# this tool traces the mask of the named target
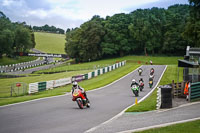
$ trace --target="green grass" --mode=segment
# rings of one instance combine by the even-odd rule
[[[64,47],[65,49],[65,35],[61,34],[46,33],[42,32],[36,32],[34,33],[35,35],[36,46],[35,48],[43,52],[50,53],[65,54]]]
[[[25,101],[38,98],[50,96],[59,95],[65,93],[66,91],[70,91],[71,87],[71,85],[63,87],[60,87],[50,91],[39,92],[38,94],[34,94],[30,96],[10,97],[8,97],[11,94],[9,93],[11,84],[15,83],[16,82],[24,82],[28,84],[31,83],[45,81],[52,80],[69,77],[80,74],[84,74],[89,72],[93,70],[82,70],[88,67],[93,67],[94,65],[105,66],[109,64],[113,64],[117,62],[118,61],[127,60],[127,65],[115,70],[89,80],[81,82],[80,85],[84,87],[87,90],[95,89],[95,88],[107,85],[108,84],[121,77],[130,72],[136,68],[140,66],[140,64],[138,64],[138,61],[142,61],[140,60],[146,61],[152,58],[153,62],[157,64],[162,64],[166,63],[170,64],[174,62],[175,63],[177,64],[177,59],[179,59],[179,57],[157,57],[158,60],[156,60],[156,57],[135,56],[125,56],[127,57],[109,59],[98,61],[88,63],[84,63],[73,65],[70,66],[71,68],[80,69],[80,71],[72,71],[59,73],[51,74],[30,74],[33,75],[40,75],[38,76],[24,77],[18,78],[4,79],[0,79],[1,84],[0,88],[0,97],[7,97],[9,98],[1,98],[0,101],[0,105],[2,105],[19,102]],[[7,92],[5,93],[1,93],[2,92]],[[69,66],[65,66],[65,67],[69,67]]]
[[[18,82],[23,82],[28,84],[30,83],[46,81],[59,79],[62,78],[70,77],[75,75],[84,74],[89,72],[91,71],[85,70],[84,71],[80,71],[66,72],[54,74],[42,74],[38,76],[36,75],[31,76],[27,77],[13,78],[8,78],[0,79],[1,84],[2,83],[0,87],[0,97],[6,97],[10,96],[10,89],[12,84]]]
[[[167,63],[168,64],[177,64],[177,60],[183,57],[161,57],[143,56],[125,56],[127,57],[123,57],[115,59],[109,59],[97,61],[92,62],[88,63],[82,63],[74,65],[69,66],[68,63],[65,64],[61,66],[52,69],[42,70],[35,73],[52,72],[68,71],[83,70],[92,70],[96,67],[103,67],[116,63],[116,61],[128,60],[126,61],[130,63],[138,64],[139,60],[141,63],[142,64],[146,64],[146,61],[149,65],[149,60],[152,60],[154,64],[157,64],[162,65]]]
[[[155,89],[152,94],[143,101],[142,102],[138,104],[133,106],[126,110],[126,112],[141,112],[155,110],[156,108],[156,103],[157,93],[157,89]],[[172,83],[172,81],[173,79],[176,83],[177,81],[177,76],[178,70],[177,66],[175,65],[169,65],[166,70],[159,84],[160,85],[164,85]],[[179,77],[179,81],[182,81],[183,79],[183,75],[182,71],[183,72],[181,68],[178,68],[180,69],[179,72],[180,73]]]
[[[17,64],[18,63],[31,61],[37,59],[37,57],[32,57],[28,56],[30,57],[22,56],[20,58],[20,56],[16,58],[10,58],[3,56],[4,57],[0,59],[0,65],[4,65]]]
[[[177,124],[173,125],[160,128],[155,128],[148,130],[137,132],[134,133],[199,133],[200,131],[200,120],[196,120],[196,121],[189,122]]]

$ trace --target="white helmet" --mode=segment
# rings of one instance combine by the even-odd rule
[[[136,82],[136,80],[134,79],[132,79],[132,82]]]
[[[79,84],[75,81],[73,83],[74,88],[75,87]]]

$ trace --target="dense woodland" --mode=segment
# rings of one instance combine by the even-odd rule
[[[54,33],[63,34],[66,32],[64,30],[60,28],[56,28],[55,26],[50,26],[46,24],[46,25],[39,27],[41,26],[33,26],[33,30],[35,31],[44,32]]]
[[[0,57],[1,59],[3,55],[5,55],[9,57],[13,57],[15,52],[26,52],[35,47],[35,41],[34,34],[30,26],[26,25],[26,23],[25,22],[21,23],[13,23],[7,18],[4,13],[0,11]]]
[[[148,55],[179,55],[183,56],[186,50],[186,46],[196,47],[200,47],[200,4],[199,0],[189,0],[190,5],[175,5],[168,7],[168,9],[161,8],[141,9],[136,10],[128,14],[120,13],[122,14],[116,14],[112,16],[108,16],[104,19],[96,15],[92,17],[92,19],[84,23],[78,28],[70,30],[68,29],[66,33],[66,43],[65,50],[69,55],[71,57],[76,59],[76,61],[86,61],[97,60],[103,58],[117,56],[122,56],[131,54]]]

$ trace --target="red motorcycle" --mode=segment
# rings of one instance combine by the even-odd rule
[[[76,101],[80,109],[84,109],[83,108],[85,105],[88,109],[90,106],[89,100],[86,100],[85,96],[83,95],[80,89],[75,89],[72,95],[73,96],[72,101]]]
[[[141,91],[144,89],[144,84],[141,80],[139,83],[140,92]]]

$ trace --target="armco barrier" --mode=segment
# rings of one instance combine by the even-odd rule
[[[200,82],[195,82],[197,83],[192,83],[190,88],[189,91],[190,91],[189,94],[189,99],[191,100],[200,99]]]

